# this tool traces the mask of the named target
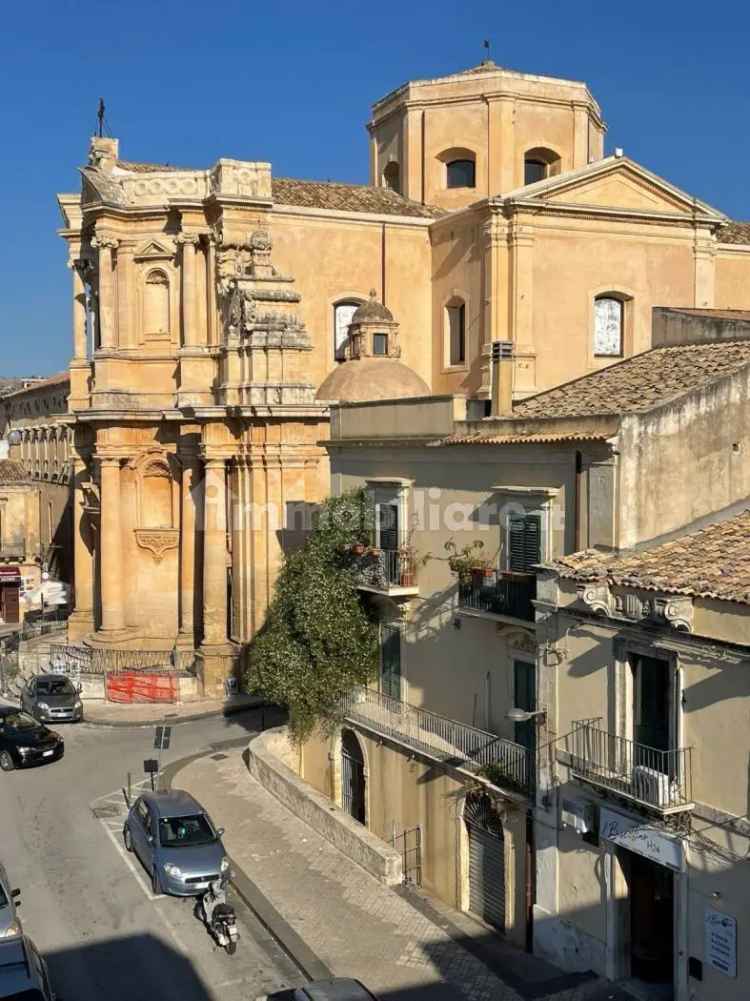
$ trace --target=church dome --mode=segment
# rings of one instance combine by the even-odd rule
[[[375,290],[371,288],[369,299],[358,307],[354,313],[351,320],[351,324],[355,325],[360,323],[378,321],[393,322],[393,315],[389,309],[377,300]]]
[[[318,401],[358,402],[426,396],[430,394],[429,387],[413,370],[396,359],[383,357],[371,357],[350,360],[342,363],[325,379],[316,395]]]

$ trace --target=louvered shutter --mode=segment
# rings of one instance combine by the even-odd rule
[[[509,570],[516,572],[528,572],[541,561],[541,516],[537,514],[513,515],[509,523]]]

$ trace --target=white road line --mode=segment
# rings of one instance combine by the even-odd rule
[[[102,825],[113,844],[116,850],[130,870],[147,899],[153,901],[166,898],[164,894],[155,895],[147,889],[133,861],[120,842],[120,840],[114,830],[105,825]]]

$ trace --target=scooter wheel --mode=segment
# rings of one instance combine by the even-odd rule
[[[227,944],[225,948],[228,955],[235,955],[237,948],[237,941],[230,940]]]

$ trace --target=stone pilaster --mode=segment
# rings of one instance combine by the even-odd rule
[[[91,242],[93,247],[98,248],[99,260],[99,316],[100,348],[113,348],[117,346],[115,274],[114,268],[113,253],[117,249],[119,241],[106,235],[97,233]]]
[[[177,645],[184,649],[195,649],[195,627],[194,614],[196,587],[201,594],[200,581],[196,575],[196,535],[198,527],[198,510],[202,507],[200,499],[201,481],[200,461],[197,450],[183,450],[180,454],[182,465],[181,494],[180,572],[180,621]]]
[[[124,587],[122,547],[121,477],[121,458],[106,455],[100,457],[100,521],[101,625],[98,635],[101,639],[116,638],[125,631]]]
[[[68,621],[68,639],[72,642],[79,640],[93,631],[95,627],[94,614],[94,533],[89,510],[90,500],[87,496],[87,490],[91,491],[89,472],[86,463],[80,457],[72,461],[73,483],[73,535],[74,557],[74,591],[75,599],[74,610]]]

